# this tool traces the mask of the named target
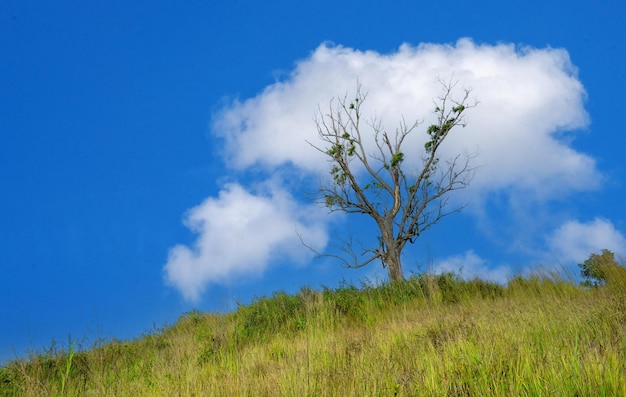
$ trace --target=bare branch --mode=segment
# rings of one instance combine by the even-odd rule
[[[375,253],[370,257],[363,261],[359,261],[359,257],[366,253],[372,251],[364,249],[363,254],[359,255],[354,251],[353,246],[352,237],[347,241],[337,236],[335,238],[342,243],[338,245],[334,245],[334,247],[339,249],[344,255],[338,255],[325,253],[321,253],[313,247],[304,241],[300,233],[296,233],[301,243],[312,252],[314,253],[317,259],[324,257],[333,258],[338,260],[344,264],[344,267],[351,268],[360,268],[365,266],[377,259],[379,259],[379,255]]]

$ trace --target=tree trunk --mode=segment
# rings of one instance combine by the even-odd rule
[[[404,280],[401,262],[400,258],[402,249],[398,245],[396,239],[394,238],[393,225],[393,216],[390,214],[386,214],[379,224],[381,231],[382,246],[381,247],[384,252],[383,262],[387,269],[390,282],[394,282]]]
[[[402,266],[400,258],[400,250],[390,247],[388,253],[386,263],[389,279],[391,283],[404,280]]]

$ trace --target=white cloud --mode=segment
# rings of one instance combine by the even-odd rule
[[[595,220],[584,223],[577,220],[571,220],[564,223],[553,232],[547,239],[547,241],[551,256],[566,264],[573,264],[581,263],[593,253],[598,253],[603,249],[608,249],[620,256],[626,255],[626,239],[622,233],[616,229],[612,223],[608,220],[600,218],[593,219]]]
[[[466,254],[452,256],[439,261],[435,262],[430,272],[437,274],[449,272],[453,272],[460,275],[467,280],[478,278],[485,280],[501,283],[506,283],[513,274],[511,269],[508,265],[503,265],[495,267],[491,266],[488,261],[479,257],[474,251],[470,250],[464,253]]]
[[[208,198],[203,203],[189,211],[185,224],[198,235],[192,246],[178,245],[170,249],[168,261],[164,268],[167,282],[177,288],[187,300],[197,301],[208,284],[219,282],[227,282],[236,277],[259,274],[267,268],[272,260],[278,260],[280,254],[296,263],[304,263],[311,259],[311,252],[300,243],[296,233],[301,233],[306,242],[316,247],[326,246],[327,234],[318,208],[301,206],[286,192],[274,186],[269,186],[259,194],[254,195],[238,184],[230,184],[225,186],[217,198]]]
[[[466,151],[479,153],[474,165],[481,165],[470,188],[464,191],[462,201],[476,204],[473,212],[479,219],[490,197],[498,197],[498,202],[506,203],[498,216],[485,215],[500,222],[492,231],[502,230],[503,216],[512,207],[516,224],[532,216],[531,209],[550,199],[561,198],[569,193],[597,188],[603,180],[593,159],[571,147],[571,131],[587,127],[589,120],[584,107],[585,91],[565,50],[549,48],[539,49],[508,44],[478,45],[466,38],[452,45],[422,44],[417,46],[403,45],[395,52],[385,54],[323,44],[297,63],[286,79],[267,86],[255,97],[232,102],[215,115],[211,131],[224,142],[223,157],[228,169],[243,173],[250,171],[257,177],[268,174],[278,181],[277,169],[284,171],[286,166],[310,176],[328,176],[328,162],[306,142],[319,143],[314,118],[318,107],[325,113],[331,98],[353,94],[358,79],[369,96],[363,108],[366,118],[378,117],[387,130],[395,130],[402,116],[408,121],[423,120],[424,124],[405,143],[405,165],[418,164],[419,155],[410,156],[411,148],[423,148],[426,128],[432,120],[433,99],[441,94],[440,79],[459,81],[458,89],[469,88],[481,104],[467,112],[468,126],[453,133],[447,141],[447,154]],[[168,281],[190,299],[198,299],[207,284],[226,281],[238,275],[261,273],[277,253],[285,253],[303,261],[309,258],[295,237],[295,228],[309,234],[307,241],[322,248],[326,243],[325,225],[328,220],[326,213],[313,218],[313,207],[302,208],[284,189],[274,189],[264,194],[253,194],[240,185],[229,185],[215,198],[210,198],[190,212],[187,225],[199,235],[193,247],[179,245],[171,249],[165,269]],[[464,255],[441,261],[440,267],[462,265],[465,273],[502,281],[508,274],[507,266],[491,270],[489,264],[470,251]]]
[[[601,180],[592,158],[572,149],[562,131],[585,127],[589,121],[583,105],[586,94],[566,51],[561,49],[520,48],[509,44],[478,45],[465,38],[453,45],[422,44],[418,46],[402,45],[397,52],[386,54],[337,46],[321,45],[307,58],[300,61],[287,79],[268,86],[256,97],[232,104],[216,117],[213,131],[225,140],[227,157],[231,165],[242,170],[257,164],[271,169],[286,162],[308,171],[325,172],[327,165],[325,159],[306,142],[318,143],[313,116],[318,105],[325,111],[331,98],[353,92],[357,78],[369,94],[365,112],[381,118],[387,129],[395,129],[402,114],[409,120],[431,118],[434,98],[442,93],[438,78],[459,80],[460,87],[470,88],[481,104],[468,113],[469,126],[450,137],[448,149],[452,153],[467,150],[480,152],[476,164],[484,165],[476,175],[471,192],[479,196],[494,190],[513,187],[539,199],[557,197],[566,192],[596,188]],[[426,135],[424,125],[405,147],[421,147]]]

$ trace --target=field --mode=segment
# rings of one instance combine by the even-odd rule
[[[228,314],[220,315],[197,312],[186,313],[174,324],[148,333],[133,341],[96,342],[93,346],[78,346],[70,341],[61,349],[52,344],[50,348],[11,362],[0,370],[0,396],[423,396],[501,396],[505,395],[606,396],[626,395],[626,290],[609,285],[583,288],[569,279],[551,275],[538,275],[514,278],[505,286],[479,280],[465,281],[453,274],[413,276],[405,282],[393,284],[350,286],[316,291],[306,288],[293,295],[278,292]]]

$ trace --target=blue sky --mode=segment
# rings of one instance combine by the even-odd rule
[[[626,11],[621,2],[489,1],[447,3],[362,1],[358,3],[269,1],[177,2],[46,2],[8,0],[0,5],[0,256],[3,276],[0,280],[0,362],[70,337],[88,344],[100,338],[134,338],[191,310],[223,311],[280,289],[295,293],[301,286],[336,286],[341,279],[385,278],[385,272],[376,262],[361,270],[347,270],[331,260],[314,260],[295,238],[296,230],[322,249],[336,232],[359,231],[365,240],[375,232],[364,219],[331,216],[305,200],[313,179],[325,174],[325,163],[304,143],[315,131],[313,116],[317,106],[350,91],[358,78],[369,93],[369,110],[394,129],[399,116],[428,120],[435,79],[453,76],[481,102],[468,116],[469,126],[451,143],[450,150],[476,150],[479,169],[472,187],[453,199],[469,204],[464,212],[447,218],[422,236],[404,257],[405,272],[453,270],[498,280],[542,266],[561,266],[576,272],[576,263],[602,247],[626,254],[623,149],[626,145],[622,119],[626,78]]]

